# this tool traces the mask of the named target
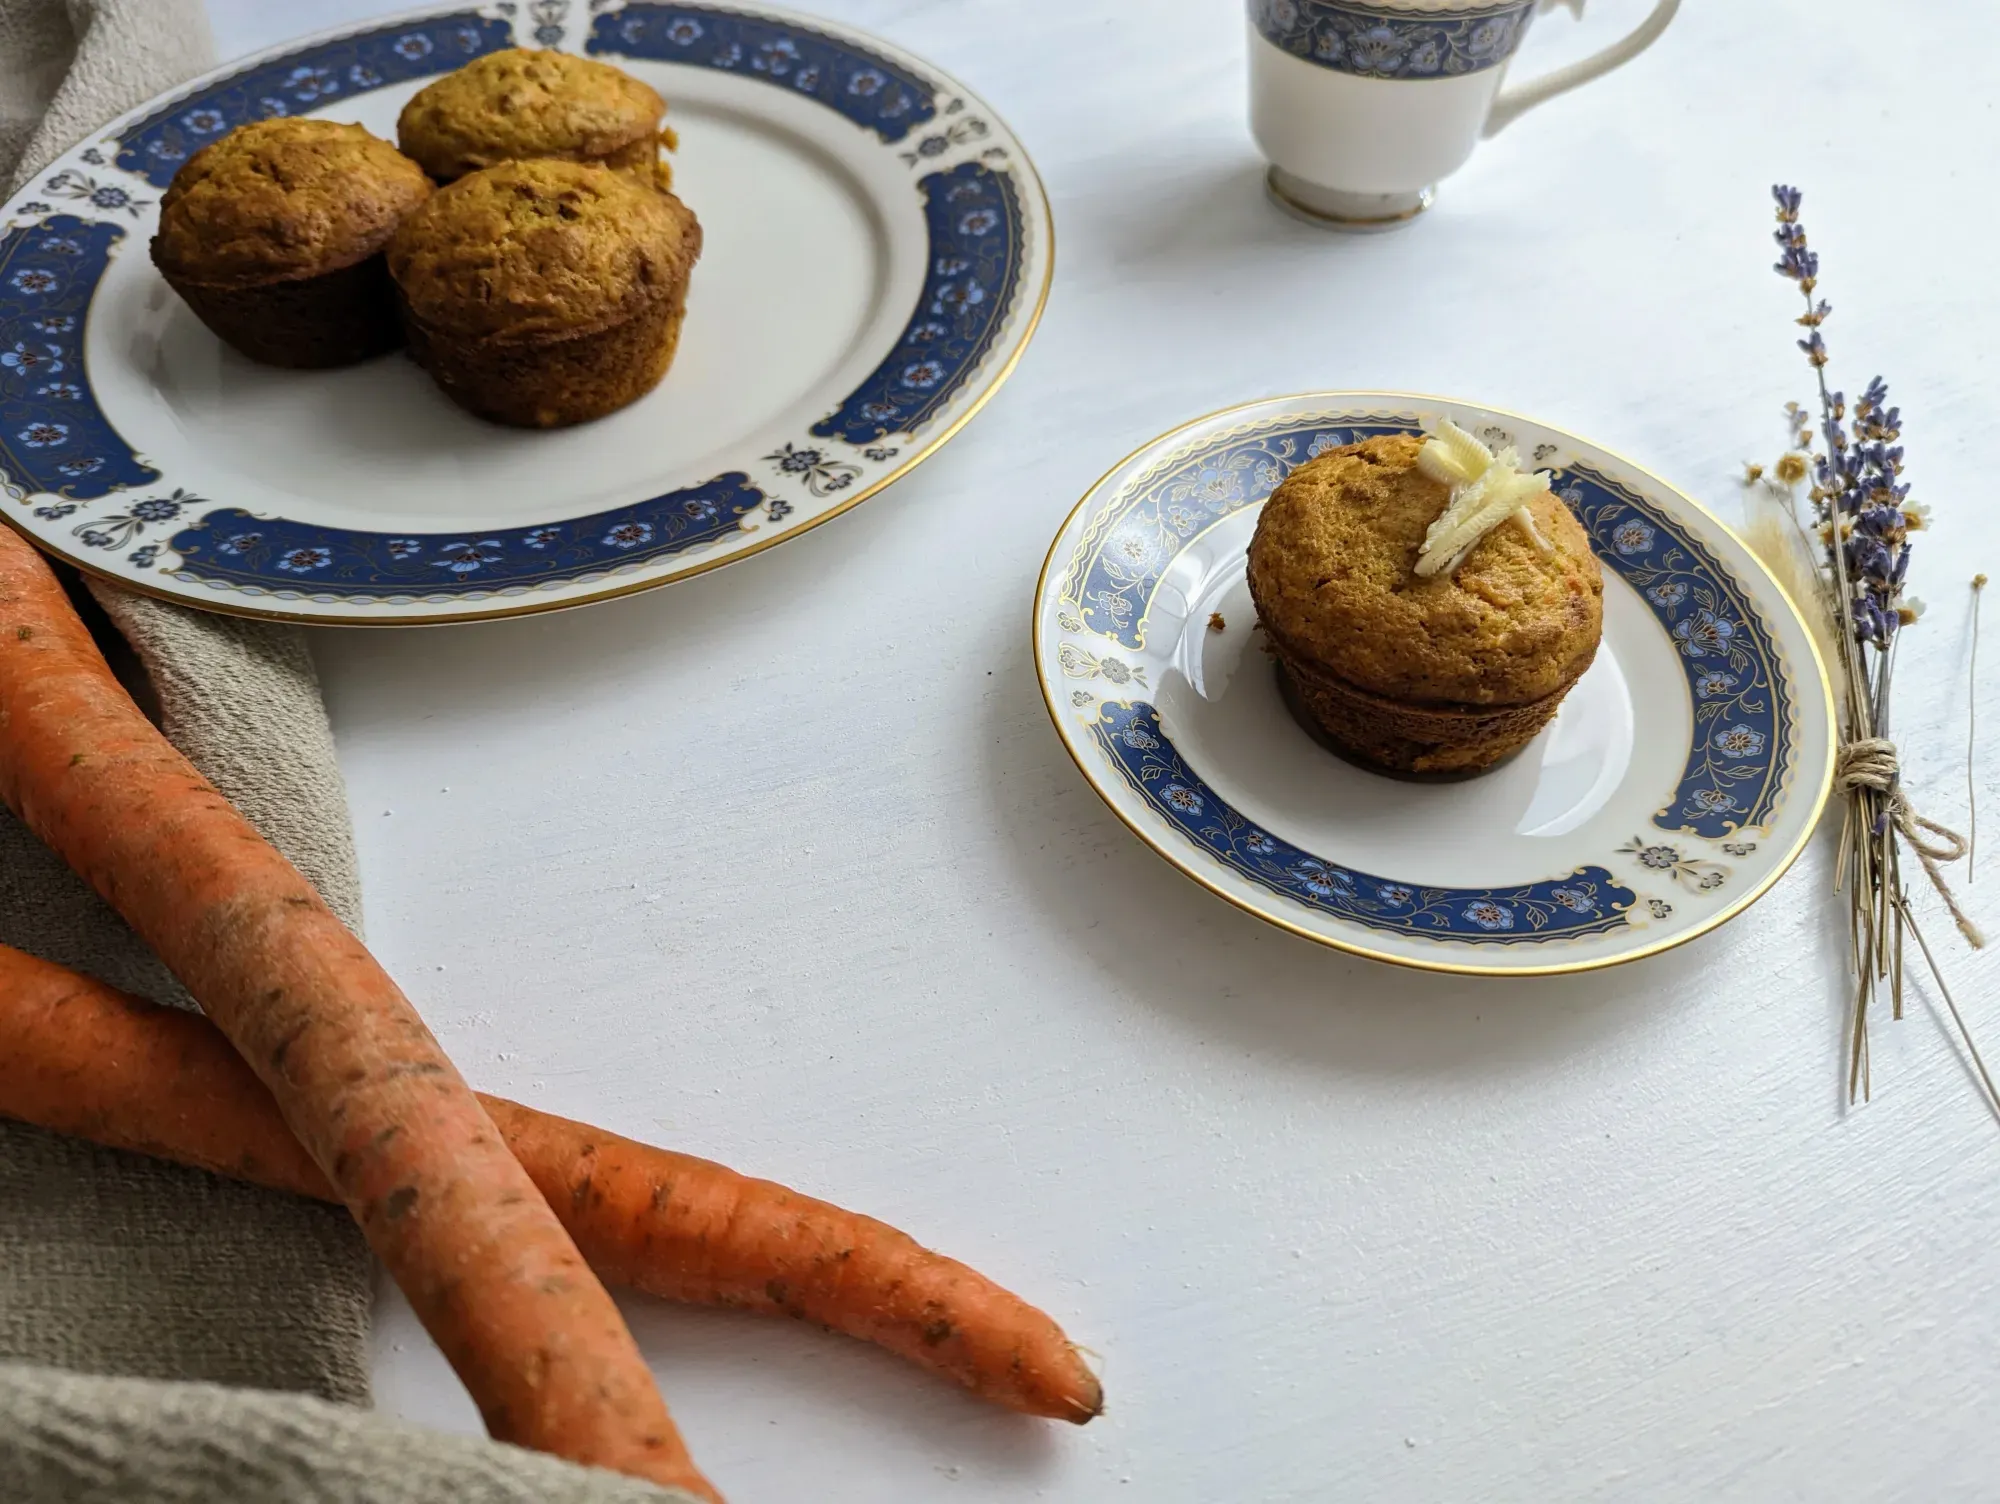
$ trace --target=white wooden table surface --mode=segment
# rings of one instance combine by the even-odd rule
[[[1926,1008],[1877,1033],[1874,1104],[1841,1108],[1841,967],[1824,844],[1746,918],[1671,956],[1591,977],[1512,985],[1404,973],[1314,948],[1220,904],[1150,855],[1102,808],[1055,741],[1030,672],[1029,599],[1052,530],[1110,460],[1185,418],[1253,396],[1324,386],[1434,390],[1546,416],[1729,506],[1740,460],[1776,454],[1784,400],[1807,395],[1788,288],[1770,273],[1768,183],[1798,181],[1836,315],[1826,331],[1850,390],[1881,369],[1903,406],[1916,494],[1938,510],[1913,569],[1932,611],[1900,661],[1902,728],[1920,804],[1959,822],[1970,573],[2000,567],[1994,499],[1997,9],[1979,0],[1695,0],[1652,54],[1505,132],[1406,233],[1344,240],[1296,224],[1266,204],[1244,116],[1241,8],[1221,0],[817,0],[971,81],[1023,136],[1047,180],[1059,227],[1056,283],[1041,333],[1012,382],[954,444],[889,493],[778,551],[659,593],[512,625],[315,637],[361,834],[371,938],[478,1085],[788,1182],[889,1219],[1041,1302],[1102,1357],[1110,1410],[1084,1431],[1003,1415],[860,1344],[753,1318],[635,1303],[630,1314],[701,1463],[736,1504],[901,1500],[1973,1500],[2000,1490],[2000,1431],[1991,1413],[2000,1331],[2000,1138]],[[406,1309],[391,1295],[379,1320],[378,1394],[390,1411],[468,1430],[477,1418]],[[369,0],[210,0],[225,55],[394,7]],[[1521,65],[1539,68],[1629,27],[1643,0],[1599,0],[1585,25],[1544,20]],[[1993,965],[1959,953],[1954,975],[2000,1054]],[[1970,891],[1975,911],[2000,930],[2000,866]]]

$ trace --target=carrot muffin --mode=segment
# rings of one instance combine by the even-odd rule
[[[255,361],[296,368],[338,367],[393,349],[402,337],[382,252],[401,219],[431,195],[431,185],[419,167],[360,126],[313,119],[277,118],[246,124],[196,153],[178,170],[162,201],[160,223],[150,247],[153,264],[213,333]]]
[[[602,166],[550,159],[512,162],[467,175],[440,190],[401,226],[389,249],[389,268],[401,302],[412,353],[454,401],[483,417],[518,426],[554,427],[590,420],[626,405],[656,385],[671,364],[683,318],[689,275],[702,245],[699,223],[678,199]]]
[[[557,51],[514,48],[487,54],[428,85],[405,104],[398,121],[399,146],[441,184],[511,159],[548,158],[597,163],[662,188],[670,187],[670,172],[658,149],[675,141],[661,125],[666,106],[657,91],[610,64]]]
[[[1511,451],[1493,457],[1469,435],[1447,425],[1437,438],[1388,434],[1332,450],[1296,469],[1267,501],[1248,554],[1250,590],[1293,708],[1337,750],[1364,764],[1403,775],[1459,776],[1486,770],[1528,743],[1548,722],[1598,650],[1602,619],[1602,575],[1580,523],[1547,488],[1546,477],[1521,475]]]

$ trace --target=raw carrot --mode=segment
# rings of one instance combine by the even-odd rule
[[[0,526],[0,798],[104,897],[171,968],[272,1093],[287,1124],[335,1188],[476,1401],[493,1436],[715,1498],[690,1460],[624,1320],[406,997],[307,882],[146,719],[116,681],[47,565],[20,535]]]
[[[562,1214],[597,1269],[609,1280],[682,1301],[722,1304],[822,1323],[943,1372],[972,1390],[1010,1408],[1084,1424],[1102,1410],[1100,1384],[1053,1320],[961,1263],[931,1252],[891,1226],[691,1156],[674,1154],[503,1100],[488,1099],[491,1115],[552,1206],[569,1205]]]
[[[1102,1408],[1099,1384],[1052,1319],[963,1265],[929,1251],[885,1224],[691,1156],[658,1149],[500,1099],[481,1097],[488,1113],[596,1270],[608,1280],[672,1300],[793,1316],[869,1340],[963,1384],[988,1400],[1021,1412],[1084,1423]],[[271,1097],[211,1024],[196,1014],[132,998],[102,983],[0,945],[0,1115],[279,1189],[326,1199],[339,1199],[283,1122]]]

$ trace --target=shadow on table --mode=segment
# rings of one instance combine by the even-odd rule
[[[732,1311],[689,1307],[623,1292],[618,1302],[699,1463],[731,1497],[771,1497],[799,1455],[882,1456],[887,1475],[925,1473],[938,1480],[998,1480],[1012,1491],[1048,1484],[1063,1450],[1079,1443],[1071,1427],[1002,1410],[873,1346],[815,1328]],[[376,1405],[388,1414],[457,1434],[480,1434],[479,1416],[442,1356],[425,1336],[400,1293],[383,1277],[378,1290],[376,1326]],[[385,1368],[382,1360],[390,1350],[398,1357]]]
[[[1123,827],[1082,779],[1047,722],[1026,656],[1006,666],[1007,687],[994,696],[993,766],[982,787],[1039,791],[994,810],[1020,885],[1079,960],[1100,970],[1117,996],[1138,1001],[1173,1025],[1290,1062],[1303,1060],[1337,1073],[1434,1078],[1493,1074],[1591,1050],[1618,1036],[1655,1028],[1662,1018],[1692,1008],[1724,971],[1753,991],[1744,931],[1731,926],[1666,954],[1608,970],[1568,977],[1501,979],[1431,974],[1352,957],[1280,930],[1207,893],[1167,864]],[[1810,944],[1835,953],[1838,938],[1815,925]],[[1734,950],[1729,967],[1716,960]]]
[[[697,1409],[713,1406],[737,1415],[767,1411],[777,1423],[760,1454],[795,1453],[805,1446],[876,1449],[929,1459],[941,1484],[959,1474],[1002,1479],[1024,1491],[1049,1482],[1070,1426],[1006,1412],[877,1348],[836,1334],[727,1311],[702,1310],[627,1296],[620,1305],[699,1457],[725,1479],[731,1470],[723,1436],[734,1427],[701,1424]],[[702,1436],[716,1437],[721,1450],[701,1447]],[[764,1461],[767,1477],[778,1472]]]
[[[1396,247],[1379,237],[1345,234],[1303,220],[1276,204],[1265,188],[1266,164],[1245,142],[1242,148],[1194,160],[1179,157],[1129,161],[1116,184],[1060,203],[1059,277],[1066,248],[1074,246],[1085,260],[1079,273],[1087,279],[1097,263],[1109,263],[1122,273],[1175,289],[1183,296],[1211,287],[1220,279],[1238,282],[1269,262],[1291,268],[1305,252],[1314,274],[1395,254]]]
[[[919,485],[936,485],[945,457],[940,455],[915,474],[832,522],[797,535],[782,546],[686,580],[586,606],[492,621],[395,630],[318,629],[309,634],[336,726],[343,721],[342,693],[349,682],[366,682],[371,701],[423,703],[442,721],[519,714],[526,707],[589,700],[601,693],[617,694],[643,665],[729,661],[753,676],[786,647],[770,627],[772,601],[824,593],[825,580],[850,560],[864,558],[897,523],[906,507],[924,504]]]

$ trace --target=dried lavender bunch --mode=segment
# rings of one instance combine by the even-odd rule
[[[1925,528],[1927,513],[1908,498],[1900,415],[1878,375],[1850,406],[1826,378],[1829,354],[1822,330],[1833,310],[1818,292],[1820,262],[1800,221],[1802,194],[1795,186],[1774,186],[1780,258],[1774,269],[1799,288],[1805,307],[1797,322],[1807,333],[1797,342],[1815,376],[1820,402],[1816,442],[1810,413],[1794,404],[1790,409],[1793,450],[1777,466],[1780,493],[1791,496],[1789,482],[1809,473],[1810,526],[1820,559],[1815,578],[1819,602],[1833,628],[1844,727],[1835,785],[1845,804],[1837,884],[1849,893],[1855,994],[1850,1023],[1849,1098],[1868,1090],[1867,1024],[1878,981],[1889,983],[1895,1017],[1903,1016],[1904,936],[1916,940],[1996,1113],[2000,1099],[1912,912],[1900,865],[1905,847],[1915,855],[1967,939],[1976,946],[1984,942],[1943,878],[1940,865],[1964,857],[1968,845],[1958,834],[1917,814],[1909,805],[1889,729],[1895,638],[1922,615],[1923,603],[1904,594],[1913,534]]]

